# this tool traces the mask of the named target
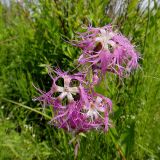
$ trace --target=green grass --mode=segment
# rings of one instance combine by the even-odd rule
[[[1,4],[0,5],[0,101],[0,160],[8,160],[13,159],[17,160],[54,159],[74,159],[74,151],[75,141],[69,145],[69,141],[73,138],[70,134],[49,125],[48,122],[52,113],[50,108],[46,109],[44,113],[40,104],[31,101],[37,94],[32,84],[34,84],[47,91],[51,84],[45,65],[50,65],[55,67],[60,66],[64,71],[73,70],[76,63],[76,59],[81,52],[64,41],[74,39],[75,33],[82,31],[81,26],[87,25],[91,22],[93,26],[102,26],[113,21],[105,14],[105,8],[108,3],[100,0],[91,1],[75,0],[61,1],[41,0],[37,8],[36,4],[26,2],[25,9],[13,2],[10,10]],[[141,67],[128,78],[122,81],[111,75],[105,75],[108,77],[107,84],[107,90],[104,81],[96,90],[111,98],[113,102],[113,113],[110,118],[113,124],[108,133],[98,132],[91,132],[84,135],[80,135],[80,147],[77,159],[90,160],[90,159],[103,160],[120,159],[135,160],[149,160],[153,159],[158,160],[160,156],[160,104],[160,36],[160,11],[155,4],[154,11],[147,10],[142,16],[137,10],[135,5],[139,2],[135,0],[130,3],[124,16],[117,18],[114,23],[124,35],[128,37],[136,47],[142,58],[139,63]],[[33,11],[30,16],[29,9]]]

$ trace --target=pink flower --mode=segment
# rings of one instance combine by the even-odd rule
[[[87,64],[88,62],[91,66],[95,66],[100,69],[101,69],[102,73],[111,72],[112,72],[119,75],[119,76],[123,76],[126,74],[130,73],[132,69],[136,69],[138,66],[138,62],[139,56],[135,50],[133,46],[127,38],[120,34],[112,30],[112,25],[108,25],[103,27],[99,28],[88,27],[88,30],[86,32],[79,34],[79,42],[75,41],[74,44],[82,49],[82,54],[79,58],[79,63],[83,64]]]
[[[88,99],[84,101],[83,108],[83,114],[85,114],[87,118],[90,123],[95,123],[98,125],[95,127],[99,128],[103,128],[104,125],[106,132],[108,129],[109,124],[108,120],[109,116],[108,118],[110,111],[111,113],[112,107],[112,103],[110,99],[103,96],[99,94],[95,93],[93,93],[93,95],[88,98]]]
[[[93,125],[95,129],[103,129],[107,131],[108,129],[109,124],[108,120],[109,116],[109,112],[110,114],[112,110],[112,101],[108,98],[107,98],[102,95],[95,93],[93,92],[95,91],[83,90],[85,89],[80,87],[80,92],[82,96],[81,97],[80,101],[79,101],[82,107],[81,113],[86,116],[87,119],[89,124],[95,124],[97,125]]]
[[[73,95],[75,95],[79,93],[79,86],[73,87],[71,85],[71,81],[74,80],[75,80],[81,84],[82,82],[83,84],[83,79],[82,75],[68,75],[67,72],[63,72],[60,70],[54,70],[52,71],[58,75],[55,77],[54,78],[50,72],[50,76],[52,79],[52,85],[51,89],[47,92],[41,91],[40,89],[36,88],[42,95],[41,96],[34,99],[35,100],[37,100],[45,102],[48,104],[51,103],[49,104],[55,103],[52,101],[59,100],[61,103],[66,96],[67,98],[69,103],[74,101]],[[55,83],[61,78],[64,80],[64,86],[60,86]],[[57,97],[54,96],[54,93],[59,93],[61,94]]]

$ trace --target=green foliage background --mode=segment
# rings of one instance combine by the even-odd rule
[[[32,98],[37,94],[31,83],[33,83],[45,90],[49,88],[51,83],[45,67],[46,65],[57,66],[66,71],[74,69],[76,62],[76,58],[80,55],[80,51],[64,41],[74,39],[76,32],[82,32],[81,25],[87,25],[91,22],[93,26],[102,26],[108,23],[112,23],[112,21],[105,13],[105,8],[109,1],[97,0],[94,1],[90,0],[86,1],[82,0],[69,0],[65,1],[61,0],[39,0],[39,4],[34,1],[25,1],[23,4],[12,2],[9,7],[5,6],[0,3],[0,98],[0,159],[5,160],[31,160],[70,159],[74,159],[74,144],[68,144],[71,139],[71,135],[61,130],[59,130],[47,124],[51,114],[50,109],[46,109],[43,113],[41,105],[32,101]],[[136,45],[137,50],[141,53],[142,59],[140,62],[141,68],[128,78],[121,81],[110,75],[106,75],[108,79],[108,88],[104,87],[104,83],[97,87],[97,91],[111,98],[113,102],[113,113],[111,117],[114,126],[106,133],[91,132],[81,136],[80,148],[77,159],[97,159],[102,160],[119,159],[148,160],[159,159],[160,155],[160,63],[160,11],[156,4],[153,10],[148,9],[142,14],[137,9],[138,0],[131,0],[128,6],[125,15],[121,16],[114,20],[114,25]]]

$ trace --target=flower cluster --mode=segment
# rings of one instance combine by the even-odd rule
[[[78,61],[83,67],[88,68],[86,72],[81,72],[71,75],[67,72],[62,72],[60,69],[54,70],[49,74],[52,80],[52,85],[49,91],[45,92],[37,88],[37,89],[41,94],[41,96],[34,99],[43,102],[45,106],[50,104],[53,108],[54,116],[50,122],[51,123],[58,127],[74,133],[85,132],[94,129],[107,131],[110,124],[109,119],[109,115],[112,110],[112,101],[108,98],[102,95],[95,92],[94,88],[101,80],[101,76],[107,72],[111,72],[121,77],[131,72],[131,70],[138,67],[138,62],[139,56],[135,51],[129,40],[120,34],[113,31],[111,25],[108,25],[101,28],[97,28],[89,27],[87,31],[84,33],[79,34],[78,38],[79,37],[78,41],[74,41],[73,45],[77,46],[82,49],[82,53],[78,60]],[[63,87],[58,84],[62,84],[63,81]],[[91,74],[90,78],[87,77]],[[54,72],[54,77],[52,73],[52,72]]]

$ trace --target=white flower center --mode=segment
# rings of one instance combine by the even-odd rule
[[[102,48],[106,50],[109,50],[109,45],[111,45],[113,47],[116,45],[115,42],[114,42],[111,40],[114,35],[114,33],[113,32],[109,32],[104,29],[100,29],[100,32],[99,37],[96,38],[95,41],[100,42],[102,44]]]
[[[71,78],[70,77],[65,75],[63,78],[64,80],[64,87],[58,86],[57,85],[57,90],[56,91],[61,93],[58,97],[59,100],[61,101],[67,96],[69,102],[75,101],[74,100],[74,99],[72,95],[72,94],[75,95],[77,93],[79,93],[78,87],[70,87]]]

